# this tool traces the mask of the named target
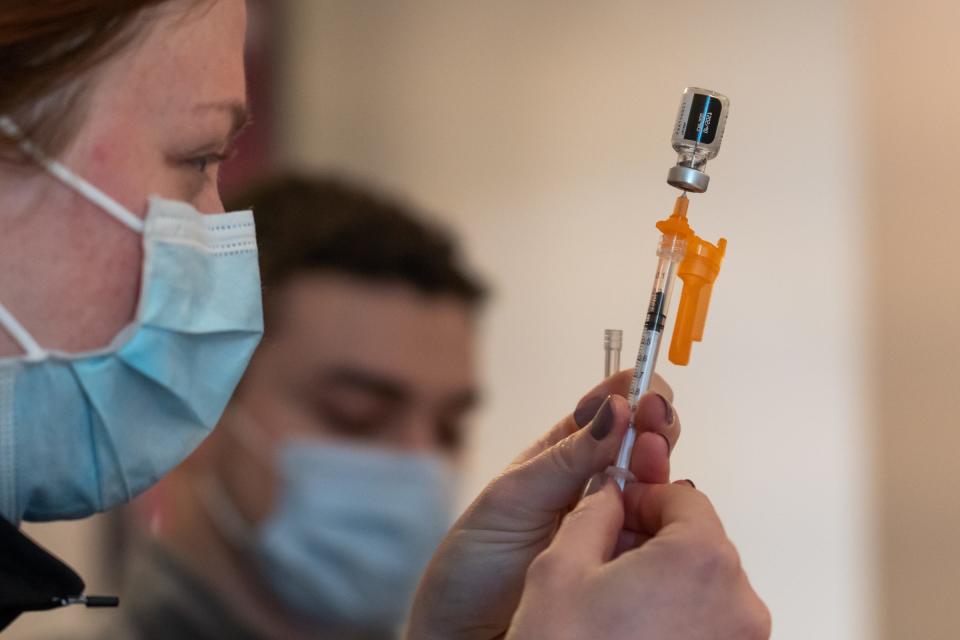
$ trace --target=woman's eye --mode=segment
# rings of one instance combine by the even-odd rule
[[[197,172],[205,174],[210,167],[221,164],[228,159],[228,155],[219,153],[211,153],[186,160],[184,163]]]

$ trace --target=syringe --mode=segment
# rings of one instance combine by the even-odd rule
[[[644,327],[628,398],[632,416],[641,397],[649,388],[655,368],[670,302],[677,269],[684,256],[686,248],[686,236],[681,225],[678,229],[663,233],[657,252],[659,260],[647,311]],[[615,476],[622,490],[627,480],[634,479],[629,470],[630,457],[638,434],[632,420],[625,435],[614,468],[608,472]],[[687,206],[689,201],[684,192],[676,201],[673,216],[685,224]]]
[[[710,179],[703,171],[707,162],[718,154],[729,106],[728,98],[718,93],[696,88],[687,88],[684,92],[672,141],[673,146],[679,155],[677,163],[668,173],[668,183],[683,191],[676,200],[672,216],[656,224],[662,235],[657,252],[659,259],[628,399],[632,416],[642,396],[649,388],[656,365],[670,303],[675,276],[679,275],[684,281],[684,291],[670,353],[671,361],[684,365],[688,363],[691,341],[701,339],[711,291],[725,251],[726,241],[722,238],[716,246],[696,236],[687,221],[688,192],[703,193],[707,188]],[[628,469],[637,434],[632,419],[618,453],[615,466],[607,470],[616,479],[621,488],[635,476]]]

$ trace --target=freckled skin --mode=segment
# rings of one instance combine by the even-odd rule
[[[197,102],[245,101],[243,58],[246,12],[243,0],[219,0],[199,5],[189,0],[172,0],[162,5],[137,41],[95,71],[87,116],[60,161],[136,214],[144,216],[150,194],[190,201],[202,212],[222,212],[214,165],[204,173],[169,158],[214,138],[227,142],[231,123],[226,111],[196,111]],[[0,300],[43,346],[75,352],[104,347],[135,314],[142,260],[141,237],[120,224],[50,176],[35,169],[0,165]],[[0,329],[0,356],[15,355],[22,350]]]

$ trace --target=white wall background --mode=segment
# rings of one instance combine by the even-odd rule
[[[484,355],[489,402],[479,421],[469,489],[472,494],[517,451],[567,411],[599,377],[603,328],[626,329],[625,363],[633,359],[654,267],[655,221],[668,213],[675,193],[663,181],[674,159],[668,139],[682,87],[690,84],[720,89],[733,100],[724,149],[710,166],[711,192],[693,198],[690,217],[702,236],[730,238],[728,256],[716,290],[705,342],[697,348],[690,368],[662,367],[675,388],[686,434],[675,457],[677,477],[690,476],[713,497],[775,619],[775,638],[872,638],[870,581],[868,387],[863,356],[865,242],[860,234],[864,213],[857,108],[861,86],[857,16],[851,3],[816,0],[804,3],[726,2],[662,3],[608,0],[589,3],[530,1],[357,3],[346,0],[302,0],[291,4],[285,127],[288,158],[292,164],[347,169],[409,195],[455,226],[498,293],[487,318]]]

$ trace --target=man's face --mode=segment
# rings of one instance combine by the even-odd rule
[[[269,298],[267,337],[256,354],[234,401],[250,420],[240,428],[257,429],[270,449],[292,440],[305,440],[363,444],[398,450],[434,453],[457,460],[465,437],[465,418],[477,399],[471,310],[465,303],[450,296],[424,296],[404,284],[373,283],[337,274],[319,273],[299,276]],[[259,520],[268,510],[275,490],[263,490],[273,482],[253,481],[251,466],[238,463],[250,453],[231,446],[226,458],[234,461],[223,470],[245,514]]]

